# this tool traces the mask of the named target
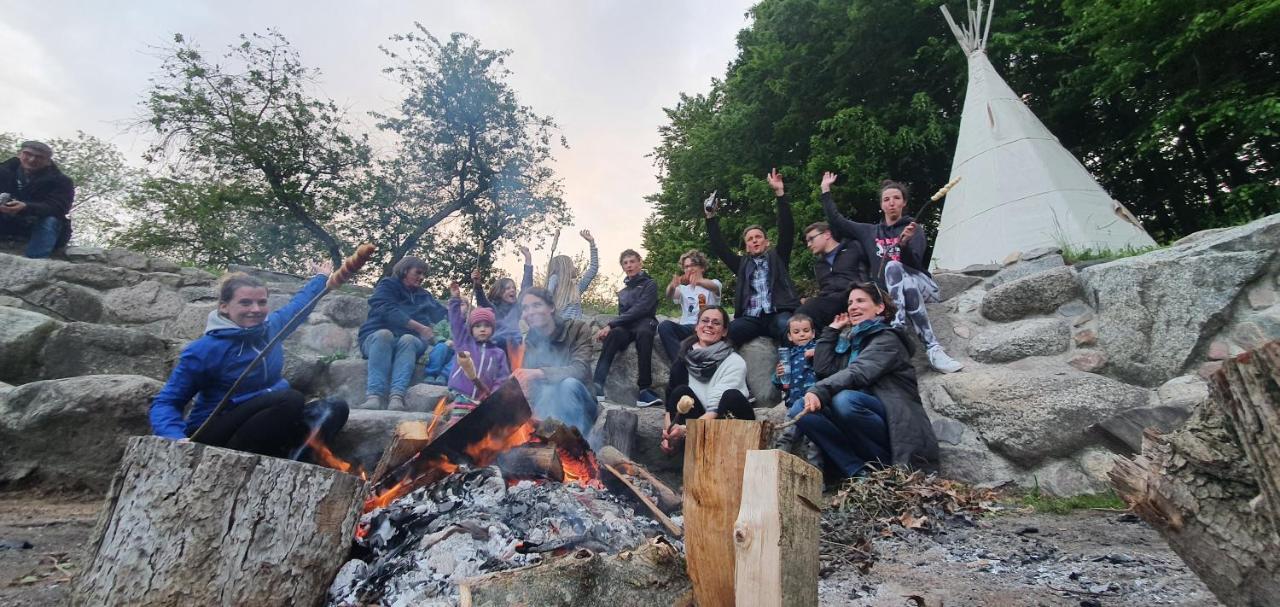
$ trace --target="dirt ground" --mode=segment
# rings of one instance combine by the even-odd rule
[[[835,606],[920,606],[910,595],[921,597],[927,607],[993,606],[1044,607],[1092,607],[1129,605],[1218,606],[1217,601],[1153,530],[1129,514],[1088,511],[1064,515],[1040,514],[1002,514],[981,518],[977,527],[953,526],[932,534],[915,533],[877,540],[878,560],[866,575],[849,566],[837,567],[820,581],[820,604]],[[90,536],[101,501],[95,496],[0,493],[0,606],[31,607],[67,604],[69,579],[82,565],[82,551]],[[24,540],[33,546],[27,549],[3,547]]]

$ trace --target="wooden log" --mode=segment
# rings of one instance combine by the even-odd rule
[[[377,483],[390,471],[395,469],[428,445],[431,441],[429,423],[422,421],[406,421],[398,424],[391,440],[383,452],[373,474],[370,478],[370,482]]]
[[[682,506],[682,497],[658,479],[643,466],[624,456],[622,452],[610,446],[604,446],[597,454],[601,463],[610,465],[621,473],[641,479],[653,488],[656,497],[655,504],[663,513],[668,514],[680,510]]]
[[[656,538],[634,550],[610,556],[596,554],[584,549],[537,565],[480,576],[464,581],[460,586],[460,604],[464,607],[478,607],[520,605],[537,605],[541,607],[616,607],[636,605],[687,605],[690,587],[683,559],[675,548],[661,538]]]
[[[562,483],[564,479],[564,473],[558,450],[552,445],[526,445],[517,447],[498,456],[496,463],[503,473],[511,478],[536,479],[549,479]]]
[[[689,575],[693,583],[696,603],[701,607],[725,606],[732,607],[734,601],[735,553],[733,530],[738,514],[742,491],[743,474],[747,451],[764,449],[771,431],[767,423],[759,421],[694,419],[688,422],[684,467],[684,503],[685,541]]]
[[[1224,605],[1280,605],[1280,538],[1275,527],[1276,507],[1267,485],[1274,482],[1280,462],[1271,454],[1279,427],[1276,417],[1280,380],[1276,341],[1256,352],[1247,353],[1227,362],[1211,381],[1213,399],[1196,407],[1182,429],[1162,436],[1149,429],[1144,435],[1142,454],[1131,459],[1120,458],[1109,474],[1116,491],[1141,518],[1154,527]]]
[[[603,427],[603,444],[615,448],[629,459],[634,452],[634,446],[638,424],[638,415],[634,412],[617,409],[613,409],[606,412],[605,421]]]
[[[602,467],[632,495],[645,506],[659,523],[673,536],[680,537],[684,531],[677,525],[638,487],[634,484],[632,478],[609,464],[601,463]]]
[[[131,438],[87,549],[86,568],[76,577],[72,597],[73,605],[234,605],[259,606],[319,604],[336,570],[348,557],[366,485],[359,479],[327,468],[156,437]]]
[[[820,503],[822,495],[822,472],[799,457],[779,450],[747,452],[743,479],[741,503],[733,534],[736,549],[735,578],[736,602],[737,607],[788,607],[817,606],[818,600]]]

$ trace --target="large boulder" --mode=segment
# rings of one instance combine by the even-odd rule
[[[1068,322],[1060,318],[1037,318],[989,327],[974,338],[970,345],[970,356],[977,361],[987,363],[999,363],[1012,361],[1034,356],[1047,356],[1064,352],[1071,346],[1071,332]]]
[[[140,375],[163,381],[169,374],[179,351],[175,344],[136,329],[78,322],[68,324],[52,334],[46,342],[40,356],[42,375],[46,380],[84,375],[108,375],[115,374]]]
[[[46,311],[67,321],[98,322],[103,318],[104,306],[97,291],[77,285],[61,282],[52,282],[38,287],[23,295],[24,301],[29,305]]]
[[[161,332],[161,336],[185,340],[193,340],[201,337],[206,329],[209,313],[217,308],[217,303],[213,301],[198,303],[187,303],[179,313],[167,322]]]
[[[62,323],[41,314],[12,307],[0,306],[0,380],[15,382],[23,382],[33,379],[39,362],[38,356],[47,339]]]
[[[440,403],[442,398],[447,399],[449,389],[445,386],[422,383],[410,386],[405,396],[405,410],[409,412],[433,412]]]
[[[351,328],[357,328],[367,320],[369,308],[367,298],[339,293],[334,293],[325,297],[317,307],[316,312],[328,317],[335,323],[342,327]]]
[[[68,264],[62,262],[32,259],[17,255],[0,253],[0,291],[15,293],[23,293],[45,282],[53,270]]]
[[[331,361],[315,386],[316,390],[323,396],[333,396],[345,399],[353,408],[364,400],[366,391],[367,371],[367,361],[359,356],[353,356],[344,359],[340,359]]]
[[[770,338],[762,337],[751,341],[738,349],[738,353],[744,358],[747,365],[747,383],[756,408],[771,407],[780,402],[781,396],[773,384],[773,380],[778,362],[778,351],[776,343]]]
[[[1045,314],[1053,311],[1063,304],[1077,298],[1080,294],[1080,282],[1076,271],[1069,267],[1058,267],[1003,283],[989,290],[982,299],[981,314],[988,319],[999,322],[1008,322],[1032,315]]]
[[[140,324],[171,319],[181,312],[186,302],[176,291],[156,281],[149,280],[133,286],[122,287],[108,291],[103,300],[104,306],[116,321],[127,324]]]
[[[1159,387],[1148,404],[1123,411],[1098,422],[1093,429],[1109,440],[1113,449],[1123,453],[1141,453],[1143,432],[1149,428],[1163,434],[1175,431],[1189,418],[1194,408],[1209,398],[1209,386],[1203,379],[1195,375],[1188,375],[1172,379]]]
[[[38,482],[47,486],[76,487],[104,490],[110,483],[129,436],[149,433],[148,404],[163,384],[153,379],[131,375],[97,375],[35,382],[16,387],[0,396],[0,482]]]
[[[1027,468],[1050,458],[1065,456],[1100,441],[1090,428],[1095,422],[1125,410],[1146,405],[1150,391],[1097,375],[1066,370],[1059,366],[1009,365],[1001,367],[990,367],[930,378],[927,391],[932,411],[960,421],[975,430],[986,445],[1018,466]]]
[[[1065,259],[1057,252],[1050,252],[1046,254],[1029,257],[1024,256],[1014,263],[1003,268],[993,276],[987,279],[987,287],[993,288],[1012,281],[1039,273],[1050,269],[1064,267]]]
[[[79,264],[69,264],[56,269],[52,274],[56,279],[89,287],[99,290],[104,290],[116,288],[140,281],[138,273],[133,271],[107,267],[97,264],[77,263]]]
[[[1227,322],[1233,304],[1245,286],[1262,272],[1276,250],[1229,252],[1205,251],[1193,245],[1115,261],[1086,269],[1082,275],[1088,296],[1097,313],[1097,339],[1108,360],[1107,373],[1126,381],[1154,387],[1178,375],[1189,365],[1198,360],[1210,340]]]

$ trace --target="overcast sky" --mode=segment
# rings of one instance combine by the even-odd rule
[[[402,98],[399,87],[380,71],[387,63],[378,48],[391,34],[408,32],[417,20],[442,39],[455,30],[472,34],[487,48],[511,49],[512,82],[523,103],[557,120],[571,148],[557,151],[555,164],[578,227],[592,229],[600,243],[602,267],[612,278],[620,274],[615,260],[623,248],[640,248],[642,220],[651,212],[644,198],[658,189],[650,153],[658,141],[657,128],[665,122],[662,109],[675,104],[680,92],[703,93],[735,55],[735,34],[748,24],[745,14],[752,1],[606,0],[425,2],[241,1],[92,2],[88,1],[22,2],[0,0],[0,52],[6,58],[0,76],[0,130],[35,138],[71,137],[77,129],[113,141],[135,163],[150,140],[148,133],[127,129],[139,115],[139,102],[160,62],[152,48],[167,43],[177,31],[212,55],[219,55],[239,34],[276,28],[288,38],[307,66],[321,70],[320,92],[348,108],[356,123],[373,130],[367,111],[391,108]],[[584,241],[562,236],[560,250],[571,254],[586,251]],[[516,268],[514,258],[501,265]]]

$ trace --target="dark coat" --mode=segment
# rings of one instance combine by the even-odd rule
[[[765,252],[769,266],[769,280],[773,311],[792,311],[799,307],[800,302],[789,274],[789,262],[794,244],[795,228],[791,209],[785,195],[776,199],[778,209],[777,216],[778,238],[776,246]],[[707,218],[707,231],[711,249],[720,260],[736,272],[736,281],[734,306],[736,318],[744,316],[749,300],[751,277],[755,270],[755,264],[751,256],[740,256],[732,252],[721,234],[718,217]]]
[[[592,370],[591,363],[593,356],[593,332],[587,323],[579,320],[567,320],[557,319],[555,327],[550,336],[544,336],[534,331],[529,331],[525,337],[525,351],[521,368],[532,369],[541,369],[544,373],[546,381],[553,383],[569,378],[575,378],[589,385],[591,381]]]
[[[939,457],[938,444],[930,421],[921,401],[914,368],[911,359],[914,348],[911,339],[902,328],[885,328],[865,336],[857,357],[850,366],[848,353],[839,354],[834,351],[841,331],[827,326],[818,341],[814,361],[815,371],[822,379],[808,391],[818,396],[824,406],[830,406],[835,395],[844,390],[856,390],[871,394],[881,401],[887,413],[892,464],[917,468],[934,469]]]
[[[844,297],[853,284],[867,282],[866,256],[855,239],[841,240],[835,252],[835,256],[832,262],[828,264],[825,253],[815,260],[815,273],[821,297]]]
[[[607,324],[611,327],[616,327],[629,325],[635,321],[648,318],[655,318],[658,302],[658,289],[657,284],[646,272],[642,271],[635,276],[624,280],[624,287],[618,294],[619,314]]]
[[[0,165],[0,193],[10,193],[13,198],[26,204],[23,214],[42,217],[47,216],[55,216],[65,220],[72,207],[74,196],[74,186],[72,180],[60,171],[56,164],[51,164],[32,175],[24,190],[20,188],[18,178],[22,170],[18,158],[14,157]]]
[[[854,221],[839,213],[830,191],[820,195],[825,216],[835,238],[855,240],[861,248],[868,267],[868,273],[882,288],[886,287],[884,277],[885,254],[897,254],[902,265],[929,276],[925,254],[927,233],[922,225],[918,225],[916,232],[905,244],[898,244],[898,238],[907,225],[916,220],[910,216],[904,216],[891,226],[882,222],[871,224]]]
[[[389,276],[381,279],[376,283],[373,294],[368,300],[369,310],[366,322],[358,329],[358,344],[363,348],[364,341],[368,335],[381,329],[389,329],[396,338],[413,332],[408,327],[409,320],[414,320],[424,325],[431,326],[445,318],[447,310],[434,296],[422,289],[409,289],[400,278]]]

